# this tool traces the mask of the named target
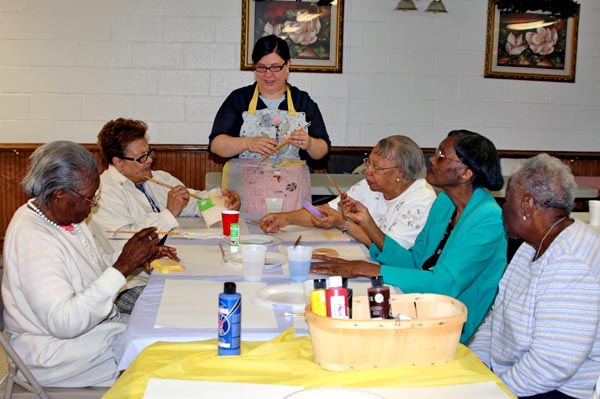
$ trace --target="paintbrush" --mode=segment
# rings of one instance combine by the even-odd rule
[[[302,235],[301,236],[300,234],[294,243],[294,249],[298,244],[299,246],[300,240],[301,242]]]
[[[134,234],[138,232],[139,231],[129,230],[109,230],[105,232],[111,234]],[[173,232],[171,231],[167,232],[163,232],[157,231],[156,234],[159,235],[180,235],[180,233],[178,232]]]
[[[343,192],[335,181],[334,181],[328,174],[326,175],[328,179],[340,195],[344,194],[343,193]]]
[[[272,155],[288,143],[291,139],[291,137],[289,137],[283,141],[278,145],[271,151],[263,156],[260,160],[259,163],[261,163]]]
[[[260,222],[255,220],[250,220],[248,221],[251,225],[252,224],[260,226]],[[285,232],[285,230],[281,229],[279,229],[278,232]]]
[[[283,141],[276,146],[273,150],[266,154],[260,159],[259,163],[261,163],[272,155],[279,150],[291,140],[291,137],[289,137]],[[303,130],[307,129],[311,124],[311,122],[309,122],[301,129]]]
[[[176,187],[171,185],[156,179],[149,177],[145,177],[147,180],[159,185],[166,187],[170,189],[172,189]],[[195,198],[196,199],[202,199],[201,197],[191,192],[189,192],[190,190],[186,188],[188,191],[191,197]]]
[[[221,243],[219,243],[219,247],[221,252],[223,261],[226,262],[225,253],[224,249]]]

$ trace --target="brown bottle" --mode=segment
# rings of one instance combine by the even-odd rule
[[[377,276],[371,278],[372,287],[368,289],[368,295],[370,314],[371,319],[379,320],[391,318],[390,293],[389,287],[383,285],[383,276]]]

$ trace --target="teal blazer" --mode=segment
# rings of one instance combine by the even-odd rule
[[[455,209],[454,205],[447,194],[440,193],[431,208],[427,222],[411,248],[406,249],[386,235],[382,252],[373,244],[370,248],[370,256],[381,264],[381,273],[385,283],[399,287],[405,293],[433,293],[446,295],[456,298],[465,304],[468,310],[468,314],[461,338],[461,343],[467,343],[483,319],[493,302],[497,292],[498,284],[507,264],[507,241],[500,208],[493,197],[484,189],[478,188],[474,192],[448,239],[436,265],[429,270],[422,270],[421,266],[435,251]]]

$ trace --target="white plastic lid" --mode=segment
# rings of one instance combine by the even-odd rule
[[[340,276],[330,276],[329,279],[329,287],[342,287],[342,277]]]

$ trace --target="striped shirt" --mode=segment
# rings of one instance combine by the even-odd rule
[[[576,220],[573,224],[561,232],[537,261],[532,261],[536,250],[525,242],[517,251],[499,284],[499,291],[492,310],[476,333],[470,347],[505,383],[516,396],[529,396],[555,390],[576,398],[591,398],[595,383],[600,373],[600,235],[584,223]]]

